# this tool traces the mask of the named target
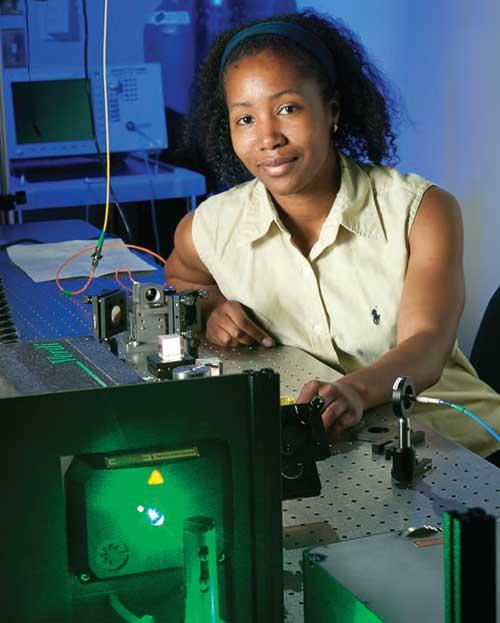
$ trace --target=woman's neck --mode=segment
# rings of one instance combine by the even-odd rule
[[[337,158],[335,158],[334,166],[330,166],[329,179],[324,179],[322,183],[318,182],[315,187],[303,192],[283,197],[273,198],[278,214],[284,225],[291,235],[292,240],[304,256],[308,257],[313,246],[318,239],[324,222],[331,210],[339,189],[341,176]]]
[[[340,186],[340,168],[338,158],[334,151],[332,157],[328,159],[327,166],[324,167],[324,173],[307,188],[297,193],[284,196],[273,196],[273,201],[283,222],[288,227],[291,223],[295,227],[303,227],[308,228],[321,226],[331,209]]]

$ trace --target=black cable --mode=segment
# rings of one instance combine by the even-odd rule
[[[96,141],[96,148],[99,154],[99,147],[97,141],[97,137],[94,118],[93,104],[91,95],[90,84],[88,60],[88,17],[86,0],[82,0],[82,5],[84,29],[84,47],[83,51],[84,73],[86,80],[86,88],[89,106],[91,113],[91,122],[95,143]]]
[[[11,314],[2,280],[0,279],[0,343],[15,343],[19,341],[18,333],[13,320]]]
[[[29,17],[29,9],[28,4],[29,0],[25,0],[25,12],[26,34],[26,43],[27,65],[27,69],[29,81],[31,82],[31,76],[30,59],[31,55],[30,46],[30,40]]]
[[[94,141],[98,157],[99,162],[103,170],[104,175],[106,176],[106,169],[103,160],[103,156],[98,143],[97,134],[95,125],[93,104],[90,86],[90,81],[88,59],[88,42],[89,38],[87,4],[86,0],[82,0],[82,5],[84,29],[84,72],[86,80],[86,88],[91,118],[91,124],[94,137]],[[132,235],[130,227],[123,211],[118,201],[112,186],[110,182],[110,191],[113,198],[113,202],[116,207],[125,228],[128,242],[132,242]]]

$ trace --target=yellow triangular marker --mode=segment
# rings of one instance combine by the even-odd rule
[[[164,480],[159,470],[155,469],[151,472],[149,479],[148,480],[148,485],[160,485],[164,484]]]

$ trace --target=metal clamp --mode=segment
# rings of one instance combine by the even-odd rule
[[[412,444],[410,417],[416,397],[416,389],[412,378],[402,376],[397,378],[393,386],[392,401],[393,412],[399,421],[399,437],[397,446],[386,450],[386,458],[392,458],[392,477],[398,484],[407,485],[422,477],[424,473],[432,467],[432,459],[417,459],[416,452]]]

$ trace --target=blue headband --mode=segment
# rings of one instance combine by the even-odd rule
[[[299,25],[292,23],[280,21],[273,21],[254,25],[240,31],[233,36],[227,44],[221,59],[219,71],[221,76],[229,57],[233,51],[242,41],[256,36],[269,35],[278,35],[286,37],[292,40],[310,53],[320,64],[326,73],[332,85],[335,85],[336,79],[335,62],[332,54],[325,44],[315,34]]]

